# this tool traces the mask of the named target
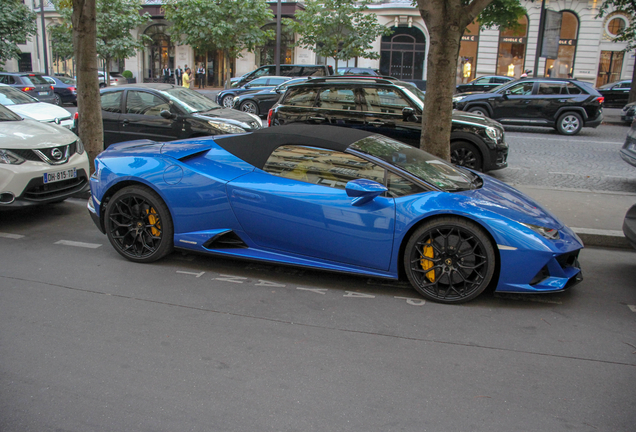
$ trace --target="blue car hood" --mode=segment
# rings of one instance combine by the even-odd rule
[[[500,181],[488,176],[481,175],[484,182],[482,187],[478,189],[460,192],[460,194],[470,198],[466,203],[488,211],[496,213],[506,218],[522,223],[538,225],[549,228],[559,229],[563,228],[564,224],[532,199],[524,194]]]

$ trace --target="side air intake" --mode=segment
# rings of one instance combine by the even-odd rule
[[[247,248],[248,247],[240,237],[232,230],[229,230],[218,234],[211,238],[203,244],[203,247],[210,250],[217,249]]]

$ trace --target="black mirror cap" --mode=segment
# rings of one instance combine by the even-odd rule
[[[404,121],[416,122],[419,121],[415,113],[415,110],[411,107],[404,107],[402,110],[402,114]]]
[[[163,110],[160,112],[160,116],[166,119],[172,119],[176,117],[177,116],[173,114],[169,111],[167,110]]]

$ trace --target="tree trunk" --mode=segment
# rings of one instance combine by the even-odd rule
[[[94,170],[94,159],[103,149],[103,128],[101,110],[101,104],[99,88],[96,43],[96,0],[73,0],[73,12],[72,17],[74,49],[77,67],[77,89],[78,111],[80,123],[79,135],[89,156],[91,174]]]
[[[628,102],[629,103],[636,101],[636,57],[635,55],[634,67],[632,77],[632,83],[631,88],[629,93]]]

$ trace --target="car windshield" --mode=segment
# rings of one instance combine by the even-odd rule
[[[27,76],[22,76],[23,80],[28,83],[29,82],[33,84],[34,85],[47,85],[49,84],[43,76],[37,75],[29,75]]]
[[[25,93],[20,90],[15,89],[11,87],[0,87],[0,104],[5,106],[23,104],[34,103],[38,102],[36,99]]]
[[[204,112],[221,108],[222,107],[206,97],[195,91],[181,87],[177,87],[160,92],[166,96],[171,100],[177,104],[189,113]]]
[[[8,109],[1,105],[0,106],[0,121],[17,121],[22,120],[22,118]]]
[[[413,84],[405,82],[399,82],[403,86],[403,90],[407,93],[411,100],[417,104],[419,109],[423,111],[424,107],[425,93],[423,92],[417,87]]]
[[[351,144],[349,148],[383,160],[403,170],[444,191],[450,192],[476,189],[479,177],[469,172],[458,168],[445,161],[419,149],[381,135],[374,135]]]

